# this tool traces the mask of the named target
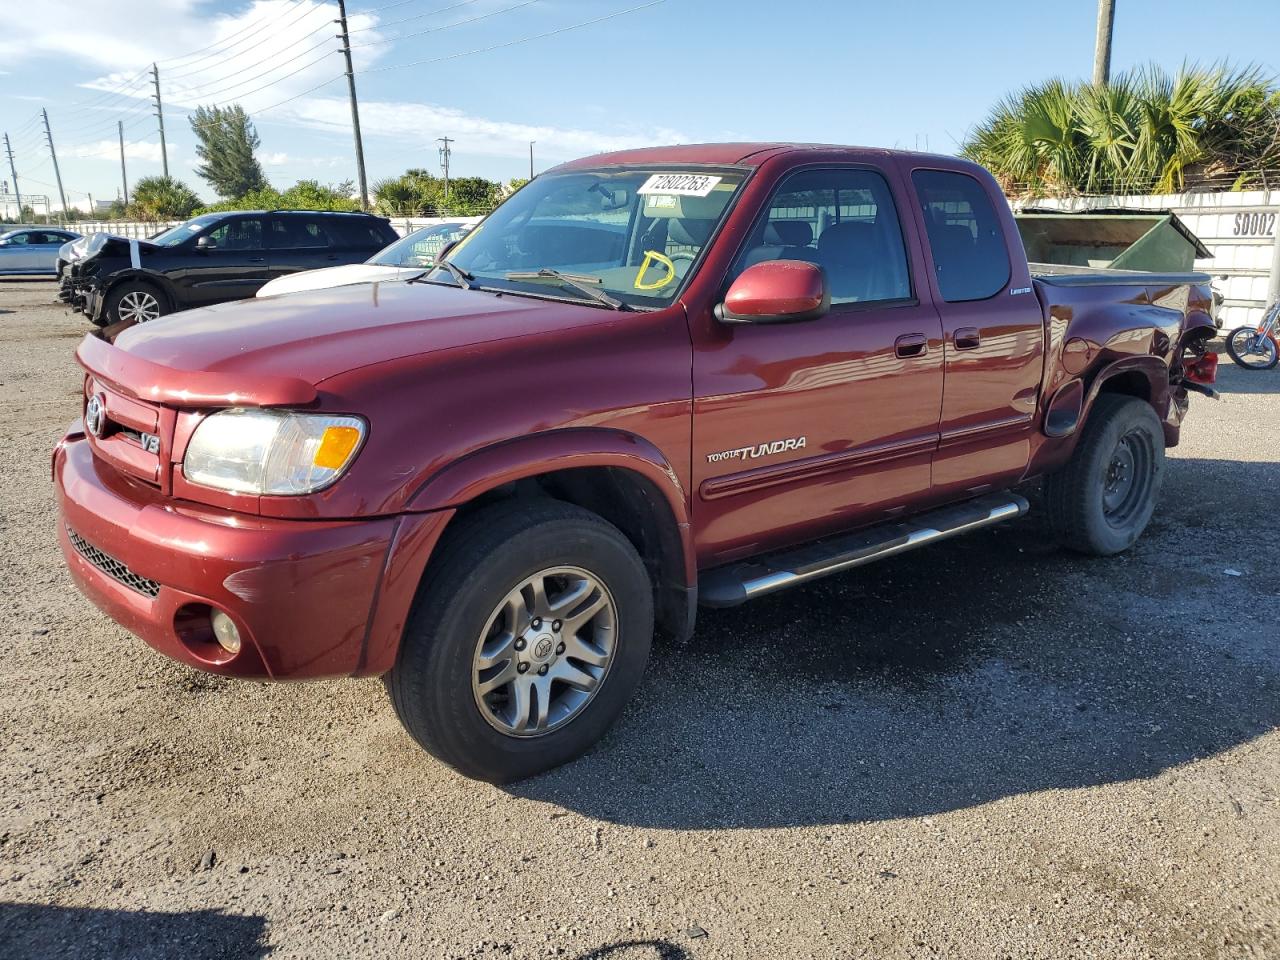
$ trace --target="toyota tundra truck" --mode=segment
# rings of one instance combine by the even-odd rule
[[[1155,511],[1168,447],[1176,445],[1191,391],[1211,395],[1216,366],[1207,276],[1032,271],[1000,188],[983,168],[952,157],[834,146],[741,143],[642,149],[572,161],[533,179],[419,276],[218,305],[132,327],[112,343],[87,335],[76,353],[84,370],[83,415],[53,452],[61,545],[75,582],[101,609],[158,651],[202,671],[261,680],[382,676],[402,725],[426,750],[468,776],[503,783],[572,760],[605,734],[640,681],[655,630],[687,638],[698,606],[732,606],[1019,516],[1029,508],[1018,486],[1040,477],[1047,524],[1067,549],[1105,557],[1130,549]]]

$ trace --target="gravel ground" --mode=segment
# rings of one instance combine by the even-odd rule
[[[1162,510],[1139,547],[1122,559],[1084,560],[1053,548],[1037,515],[734,611],[705,611],[688,646],[659,646],[637,700],[602,746],[574,765],[509,789],[468,782],[419,752],[399,727],[378,681],[272,685],[214,679],[162,658],[100,614],[74,590],[56,549],[48,451],[77,410],[78,375],[71,353],[86,323],[51,303],[52,283],[0,281],[3,527],[0,687],[0,958],[426,957],[715,958],[1280,957],[1280,633],[1276,615],[1280,528],[1274,507],[1280,457],[1280,375],[1222,369],[1223,403],[1195,398],[1182,445],[1172,452]]]

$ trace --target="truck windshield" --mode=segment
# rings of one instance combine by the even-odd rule
[[[545,175],[533,180],[454,246],[447,259],[472,279],[472,286],[535,295],[563,297],[607,307],[611,298],[629,307],[662,306],[673,300],[723,217],[745,174],[739,169],[629,169],[612,168]],[[438,268],[428,276],[432,281],[454,283],[450,273]],[[589,297],[582,284],[596,288],[607,297]]]

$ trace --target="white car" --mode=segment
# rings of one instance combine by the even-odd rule
[[[297,272],[271,280],[258,290],[256,296],[263,297],[364,283],[407,279],[420,275],[434,265],[436,256],[442,248],[465,235],[475,224],[463,222],[449,222],[436,224],[417,230],[380,251],[366,262]]]

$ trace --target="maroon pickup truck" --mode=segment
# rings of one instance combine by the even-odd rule
[[[385,676],[395,711],[421,746],[467,775],[499,782],[527,776],[574,758],[604,734],[640,681],[654,630],[688,636],[697,604],[728,606],[1016,516],[1028,508],[1013,487],[1042,476],[1048,523],[1068,548],[1104,556],[1128,549],[1147,525],[1192,391],[1213,394],[1209,278],[1140,273],[1032,276],[1008,205],[985,170],[954,158],[824,145],[725,144],[639,150],[575,161],[544,173],[512,197],[422,276],[215,306],[137,326],[111,344],[90,335],[77,351],[84,370],[84,415],[53,453],[63,552],[78,585],[95,603],[157,650],[201,670],[254,679]]]

